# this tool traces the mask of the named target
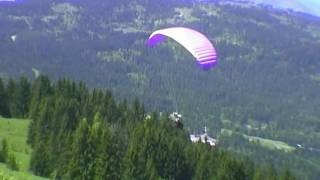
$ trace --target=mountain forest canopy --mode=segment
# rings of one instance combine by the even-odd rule
[[[9,99],[6,104],[2,103],[1,110],[5,109],[8,116],[27,117],[32,119],[29,129],[27,141],[33,149],[31,157],[30,168],[36,175],[58,179],[185,179],[253,179],[265,177],[270,178],[276,178],[295,179],[288,170],[276,171],[272,167],[254,164],[246,158],[236,158],[229,153],[218,148],[213,148],[205,144],[193,144],[189,141],[187,132],[174,126],[173,121],[169,119],[167,115],[154,112],[147,116],[144,107],[137,99],[130,104],[125,101],[117,102],[110,91],[96,90],[89,91],[83,83],[77,83],[67,80],[60,80],[53,84],[46,76],[41,76],[31,84],[22,77],[19,82],[10,81],[1,92]],[[20,104],[26,104],[29,111],[20,111]],[[0,151],[0,163],[2,156],[7,148],[3,145]],[[9,87],[14,83],[13,93],[10,97]],[[27,95],[28,99],[21,99],[20,93]],[[23,91],[19,92],[20,88],[27,88]],[[27,83],[27,87],[21,82]]]
[[[185,147],[189,151],[186,134],[207,126],[211,135],[219,138],[220,143],[217,158],[228,158],[225,162],[236,163],[229,168],[239,167],[239,173],[247,177],[255,173],[242,168],[243,161],[224,154],[220,149],[228,150],[232,155],[247,155],[256,162],[270,163],[276,168],[289,167],[300,179],[317,179],[320,174],[320,80],[320,18],[290,11],[282,11],[262,6],[252,6],[236,1],[215,1],[205,2],[186,0],[161,0],[156,2],[141,0],[83,0],[77,1],[32,0],[15,3],[0,3],[0,76],[3,82],[0,83],[0,115],[6,117],[32,118],[28,140],[34,151],[32,157],[31,168],[36,174],[53,177],[72,177],[79,172],[83,162],[65,163],[60,160],[80,159],[72,155],[82,155],[81,143],[85,140],[90,144],[89,152],[97,155],[92,162],[92,167],[98,167],[110,172],[116,172],[111,177],[118,176],[119,171],[127,177],[136,173],[144,177],[178,178],[185,174],[181,172],[172,172],[172,168],[167,167],[161,172],[159,162],[182,161],[178,169],[186,173],[190,167],[199,167],[196,172],[213,173],[205,177],[219,177],[219,173],[207,170],[212,157],[211,151],[190,149],[197,160],[200,151],[207,155],[210,160],[201,163],[184,157],[191,152],[180,152],[171,156],[177,159],[155,159],[159,150],[146,153],[149,146],[161,146],[171,148]],[[182,26],[196,29],[205,34],[214,44],[219,55],[219,61],[213,70],[203,72],[196,67],[192,56],[180,46],[171,40],[151,49],[144,45],[148,37],[155,30],[175,26]],[[162,136],[162,130],[154,126],[165,127],[171,123],[154,116],[149,124],[144,124],[144,112],[177,112],[183,114],[185,131],[171,130],[160,145],[151,144],[159,132]],[[101,163],[103,150],[119,149],[117,152],[107,152],[111,161],[119,164],[110,167],[105,167]],[[135,160],[129,158],[147,153],[149,157],[139,161],[145,163],[134,170],[129,167]],[[134,152],[138,138],[145,135],[146,147]],[[125,100],[135,102],[135,96],[142,102],[136,104],[136,113]],[[101,144],[100,136],[118,143]],[[85,172],[102,175],[102,171],[93,168]],[[121,153],[124,158],[119,161],[114,153]],[[53,155],[52,151],[64,152],[62,156]],[[146,167],[149,174],[139,173]],[[41,74],[48,75],[53,81],[44,78]],[[195,173],[187,177],[201,177]],[[85,130],[90,136],[81,136]],[[80,81],[88,85],[88,89],[83,85]],[[66,78],[76,81],[60,80]],[[152,133],[144,127],[150,127]],[[216,165],[216,158],[211,162]],[[43,81],[38,87],[38,81]],[[261,166],[261,171],[267,171]]]

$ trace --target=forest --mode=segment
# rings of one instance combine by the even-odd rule
[[[317,179],[320,174],[320,155],[316,150],[320,148],[320,100],[318,94],[320,90],[320,63],[319,59],[320,35],[320,25],[319,18],[292,12],[280,11],[267,7],[236,6],[223,1],[201,2],[174,0],[163,0],[155,2],[143,0],[97,0],[93,2],[89,0],[73,1],[32,0],[15,4],[0,4],[0,74],[8,97],[16,97],[6,102],[1,98],[2,116],[28,118],[35,122],[40,122],[39,113],[44,106],[59,107],[55,98],[45,100],[35,99],[32,82],[40,75],[47,75],[51,80],[51,86],[65,78],[73,80],[76,88],[80,82],[86,85],[87,96],[99,89],[103,97],[112,92],[112,99],[118,109],[123,102],[130,109],[136,97],[144,107],[144,112],[168,112],[179,111],[184,117],[185,129],[183,134],[199,130],[206,125],[211,135],[219,138],[221,143],[218,147],[236,156],[249,156],[255,163],[263,161],[279,169],[287,167],[301,179]],[[172,26],[184,26],[196,29],[208,36],[217,49],[219,57],[217,66],[212,71],[204,72],[197,67],[192,57],[174,42],[169,40],[156,48],[145,47],[145,42],[151,32],[157,29]],[[90,105],[93,110],[86,113],[75,107],[88,108],[82,106],[83,101],[73,100],[60,106],[74,107],[76,112],[69,111],[71,117],[74,112],[76,121],[64,125],[77,131],[75,126],[83,120],[91,127],[95,118],[107,119],[112,132],[119,132],[114,130],[124,125],[127,130],[127,122],[118,124],[107,112],[100,112],[98,105]],[[287,151],[262,146],[263,139],[283,142],[293,150]],[[34,150],[38,148],[33,142],[38,142],[37,128],[31,128],[28,140]],[[67,174],[52,167],[43,175],[48,176],[63,176]],[[42,138],[49,140],[40,147],[49,147],[50,141],[55,141],[44,131]],[[50,98],[55,90],[52,86],[48,91]],[[47,110],[51,120],[51,116],[56,110]],[[13,35],[17,35],[14,43],[9,37]],[[125,133],[123,138],[136,128],[132,128]],[[21,75],[27,78],[20,79]]]
[[[31,170],[37,175],[57,179],[185,179],[252,179],[256,180],[267,179],[279,179],[283,180],[296,179],[287,169],[277,170],[267,164],[255,164],[244,156],[236,156],[224,150],[204,144],[192,144],[188,138],[188,132],[180,128],[176,128],[166,113],[162,114],[158,112],[146,112],[143,104],[137,99],[131,103],[125,101],[117,102],[110,91],[106,91],[95,89],[89,91],[84,83],[76,83],[65,79],[54,82],[50,81],[48,77],[41,76],[32,82],[23,77],[18,81],[10,80],[6,85],[0,78],[0,94],[1,100],[0,114],[9,117],[13,116],[32,119],[28,134],[28,142],[33,150],[30,165]],[[2,145],[0,152],[0,161],[6,158],[6,146]]]

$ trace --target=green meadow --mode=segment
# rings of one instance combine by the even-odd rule
[[[0,163],[0,180],[21,180],[36,180],[45,179],[33,175],[29,170],[29,165],[31,152],[31,148],[26,143],[28,128],[30,121],[25,119],[9,119],[0,117],[0,140],[2,143],[2,139],[6,139],[8,143],[9,149],[9,153],[13,153],[15,155],[20,171],[13,171],[7,168],[5,164]]]

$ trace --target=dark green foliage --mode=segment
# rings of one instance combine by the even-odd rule
[[[12,170],[18,171],[19,169],[19,168],[15,155],[13,153],[9,153],[9,148],[8,143],[6,139],[2,139],[1,145],[0,148],[0,163],[6,163],[7,167],[11,169]]]
[[[9,80],[6,86],[5,86],[0,77],[0,97],[1,101],[0,104],[0,115],[7,117],[25,118],[28,116],[29,110],[31,93],[30,84],[26,77],[21,77],[19,81],[17,82],[16,82],[12,79]]]
[[[7,140],[5,139],[3,139],[1,143],[0,154],[0,162],[5,163],[6,163],[9,157],[9,153]]]
[[[32,89],[30,106],[30,110],[29,117],[32,118],[36,116],[39,109],[39,104],[43,98],[47,97],[53,93],[52,87],[48,78],[49,77],[43,76],[39,76],[34,82],[31,89]]]
[[[124,158],[124,163],[125,167],[124,176],[125,179],[130,179],[130,177],[134,177],[137,179],[151,179],[153,175],[166,179],[186,179],[191,177],[187,176],[189,168],[184,152],[187,140],[185,134],[176,129],[173,128],[173,124],[171,127],[165,123],[163,124],[158,123],[155,119],[148,119],[143,122],[134,129],[130,139],[127,152]],[[145,171],[145,169],[150,169],[150,172]]]
[[[32,86],[31,98],[29,114],[29,117],[33,119],[29,128],[29,130],[27,142],[33,146],[33,141],[35,140],[36,136],[37,133],[35,129],[39,124],[39,114],[41,110],[43,104],[46,104],[45,100],[46,101],[47,101],[49,96],[52,95],[52,91],[53,91],[49,80],[48,77],[42,76],[41,76],[35,80]]]
[[[9,154],[6,164],[8,168],[15,171],[19,171],[19,167],[15,156],[12,152],[12,154]]]
[[[282,175],[281,173],[279,179],[282,180],[295,180],[296,179],[294,175],[292,175],[292,173],[287,169],[285,169],[282,173]]]
[[[30,169],[37,175],[42,176],[46,176],[48,177],[53,169],[50,167],[52,167],[51,160],[53,160],[49,157],[53,154],[48,154],[50,153],[49,149],[48,144],[42,141],[40,141],[34,146],[33,151],[31,157],[30,165]]]
[[[260,172],[267,172],[268,177],[287,179],[295,178],[287,171],[278,176],[275,170],[268,168],[256,168],[246,159],[236,158],[231,154],[204,144],[191,144],[187,132],[182,128],[176,128],[166,113],[153,112],[147,117],[143,104],[137,99],[130,105],[125,101],[119,103],[114,98],[110,91],[103,91],[95,89],[89,91],[83,83],[75,83],[68,80],[62,80],[52,83],[47,77],[41,76],[33,82],[30,97],[32,103],[26,106],[29,110],[32,121],[29,128],[28,141],[33,148],[31,159],[30,168],[36,175],[58,179],[160,179],[194,180],[199,179],[257,179],[261,178]],[[9,167],[13,169],[18,169],[15,157],[8,155],[6,142],[4,140],[0,157],[8,157],[6,161]],[[13,90],[18,89],[20,85],[12,81],[10,87],[14,87]]]
[[[27,79],[25,77],[21,77],[17,84],[16,83],[16,87],[13,92],[11,96],[12,99],[9,101],[12,103],[11,106],[11,115],[14,117],[22,118],[26,118],[28,116],[29,110],[30,98],[31,86]]]
[[[94,141],[96,137],[93,137],[95,132],[90,132],[91,128],[86,119],[83,119],[80,123],[78,128],[75,133],[74,138],[74,142],[72,146],[72,153],[69,170],[69,178],[72,179],[84,179],[88,177],[94,178],[94,173],[95,169],[94,165],[95,161],[94,161],[96,153],[97,147],[96,148],[97,144]]]
[[[243,180],[248,179],[249,175],[245,174],[244,169],[245,165],[241,162],[236,161],[236,160],[227,156],[225,157],[224,157],[220,160],[221,164],[221,166],[220,164],[221,169],[217,174],[217,179],[234,180]]]
[[[14,111],[15,111],[16,104],[14,104],[18,101],[15,101],[16,97],[15,98],[16,93],[15,92],[17,91],[16,82],[12,79],[10,79],[7,84],[6,90],[7,94],[8,102],[8,106],[10,113],[10,116],[15,117],[11,115],[11,112]]]
[[[8,95],[4,84],[1,77],[0,78],[0,116],[7,117],[11,116],[10,115],[9,107],[9,103],[7,102],[10,102],[8,98]]]
[[[256,171],[254,175],[253,180],[277,180],[279,177],[276,176],[276,173],[273,167],[269,166],[262,166],[260,167],[256,170]],[[293,176],[292,179],[294,179]]]

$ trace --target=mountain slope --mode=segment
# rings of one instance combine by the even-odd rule
[[[71,2],[51,1],[39,2],[35,0],[23,3],[0,6],[0,24],[3,28],[0,32],[0,62],[1,76],[6,78],[24,75],[33,77],[33,69],[54,78],[66,77],[87,82],[92,87],[103,87],[112,89],[119,98],[129,98],[137,96],[144,100],[149,110],[156,109],[164,111],[179,110],[185,117],[186,126],[193,130],[206,124],[213,134],[220,135],[220,129],[224,128],[248,135],[283,141],[293,146],[300,143],[307,147],[319,148],[320,128],[319,124],[320,110],[320,98],[317,94],[320,90],[320,63],[319,59],[320,35],[320,24],[319,19],[258,7],[237,6],[221,3],[189,3],[181,1],[170,1],[162,0],[157,3],[139,0],[135,1],[84,1]],[[192,57],[173,41],[169,41],[151,50],[145,46],[145,41],[150,33],[156,29],[173,26],[185,26],[197,29],[207,35],[214,42],[219,54],[219,62],[216,68],[208,72],[201,71],[195,64]],[[317,157],[317,153],[305,151],[298,153],[292,156],[306,158]],[[15,42],[11,37],[16,35]]]
[[[2,32],[1,61],[2,76],[19,76],[23,74],[32,77],[33,69],[56,78],[66,76],[71,78],[88,82],[92,86],[108,87],[114,90],[118,96],[126,97],[134,95],[144,98],[151,107],[167,110],[178,109],[185,113],[197,107],[202,111],[197,115],[187,114],[194,118],[205,114],[208,119],[217,120],[226,118],[237,122],[246,123],[249,119],[262,123],[278,123],[274,126],[286,129],[297,128],[304,124],[312,129],[316,128],[313,121],[318,115],[319,66],[318,55],[320,31],[316,23],[275,12],[267,12],[262,9],[246,8],[205,4],[177,6],[164,13],[150,10],[156,5],[136,1],[126,4],[114,2],[102,3],[101,7],[84,1],[74,4],[66,3],[44,4],[32,13],[26,8],[27,5],[38,7],[37,3],[33,4],[17,5],[13,7],[1,7],[1,26],[5,27]],[[215,44],[219,53],[219,65],[213,71],[203,72],[195,66],[193,58],[180,47],[173,42],[166,43],[155,49],[149,49],[143,44],[150,33],[157,28],[181,25],[195,28],[207,35]],[[17,36],[15,43],[9,38],[13,33]],[[231,115],[236,108],[243,113]]]
[[[287,9],[291,9],[295,11],[302,12],[315,15],[318,16],[320,16],[320,12],[319,10],[320,6],[320,2],[315,0],[284,0],[280,1],[272,0],[248,0],[256,3],[270,5],[271,5],[276,8]]]
[[[29,120],[21,119],[8,119],[0,117],[0,141],[2,142],[3,139],[6,139],[9,145],[9,152],[14,154],[17,159],[17,163],[20,169],[19,171],[14,171],[10,169],[4,164],[0,162],[0,179],[3,180],[15,179],[34,180],[42,180],[46,179],[34,175],[29,171],[29,167],[31,152],[31,148],[26,144],[26,140],[28,131],[28,127],[30,122]]]

